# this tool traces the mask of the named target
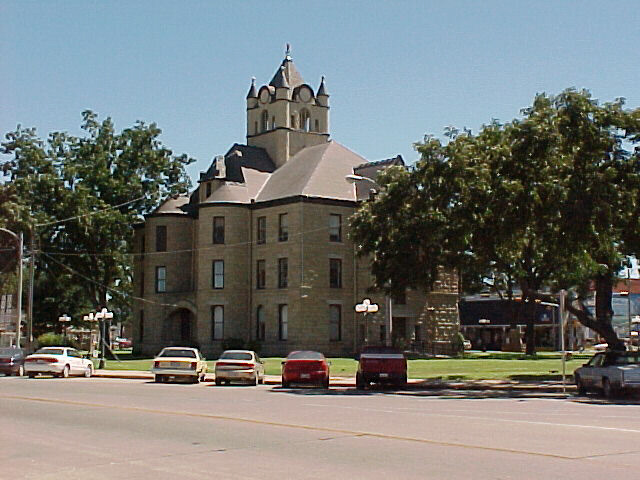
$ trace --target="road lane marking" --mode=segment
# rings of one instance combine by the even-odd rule
[[[0,398],[53,404],[99,408],[163,415],[179,416],[195,418],[203,418],[213,420],[228,421],[267,426],[313,431],[357,437],[367,437],[385,440],[403,441],[447,447],[526,455],[567,460],[579,460],[585,458],[581,456],[573,456],[497,447],[493,447],[453,442],[447,442],[407,436],[317,426],[279,422],[221,415],[163,410],[137,407],[112,405],[77,401],[45,398],[0,394]],[[463,418],[470,418],[463,416],[457,416]],[[608,455],[615,455],[615,452]]]
[[[632,433],[640,433],[640,429],[634,429],[615,427],[607,427],[594,425],[568,424],[548,422],[524,420],[506,419],[501,419],[493,417],[485,417],[465,415],[460,415],[437,413],[426,412],[418,410],[408,411],[406,409],[388,410],[364,407],[333,405],[323,404],[305,403],[304,406],[310,406],[328,408],[337,408],[376,412],[379,413],[398,413],[413,414],[418,413],[424,416],[434,416],[452,418],[481,420],[494,422],[513,423],[553,426],[590,429],[613,431]]]

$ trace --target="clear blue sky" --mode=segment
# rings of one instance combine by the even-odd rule
[[[245,97],[252,75],[260,85],[268,82],[282,59],[285,42],[291,42],[293,59],[306,81],[315,88],[324,74],[331,97],[331,137],[372,161],[400,153],[409,163],[417,158],[411,145],[428,133],[440,135],[447,124],[475,129],[494,118],[509,121],[540,92],[557,93],[567,87],[587,88],[603,102],[624,95],[630,107],[640,107],[640,5],[637,1],[456,1],[438,2],[328,1],[318,2],[220,1],[1,1],[0,54],[3,69],[0,78],[0,131],[3,135],[19,124],[36,127],[42,136],[55,129],[78,133],[81,111],[88,109],[113,118],[118,129],[130,126],[138,119],[156,123],[163,129],[163,142],[177,153],[187,153],[199,161],[188,170],[193,177],[206,168],[214,155],[224,153],[232,143],[245,141]]]

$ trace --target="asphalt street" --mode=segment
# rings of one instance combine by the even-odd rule
[[[212,478],[235,479],[342,478],[393,479],[398,478],[443,479],[623,479],[640,478],[640,406],[631,401],[606,402],[596,398],[567,398],[550,394],[510,396],[499,392],[423,392],[357,391],[348,387],[327,390],[232,386],[161,384],[140,380],[70,378],[66,379],[1,377],[0,382],[0,479],[193,479]]]

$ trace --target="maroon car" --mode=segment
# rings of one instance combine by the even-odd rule
[[[315,351],[295,351],[290,353],[282,364],[282,387],[286,388],[293,384],[308,384],[315,385],[320,387],[329,388],[329,364],[323,354]]]
[[[392,384],[397,387],[405,387],[407,382],[407,363],[406,358],[402,352],[396,348],[384,346],[368,346],[363,348],[359,358],[359,363],[356,378],[356,385],[357,389],[366,389],[371,383],[386,384]]]
[[[24,375],[24,367],[25,355],[22,349],[15,347],[7,347],[3,348],[0,348],[0,373],[4,373],[6,375],[15,375],[20,376]]]

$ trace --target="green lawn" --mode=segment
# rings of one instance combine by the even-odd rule
[[[560,378],[562,366],[559,353],[542,354],[536,359],[523,358],[521,354],[505,354],[493,353],[473,353],[467,354],[466,358],[444,359],[408,360],[409,378],[441,378],[446,380],[463,379],[471,380],[478,379],[510,379],[519,380]],[[125,360],[123,355],[120,362],[113,360],[107,360],[106,368],[113,370],[150,370],[152,359],[143,359]],[[354,377],[358,362],[350,358],[330,358],[332,376]],[[278,376],[281,372],[281,357],[264,358],[266,374]],[[574,370],[585,362],[589,355],[582,355],[567,362],[566,371],[569,376]],[[208,361],[210,371],[213,371],[214,361]]]

